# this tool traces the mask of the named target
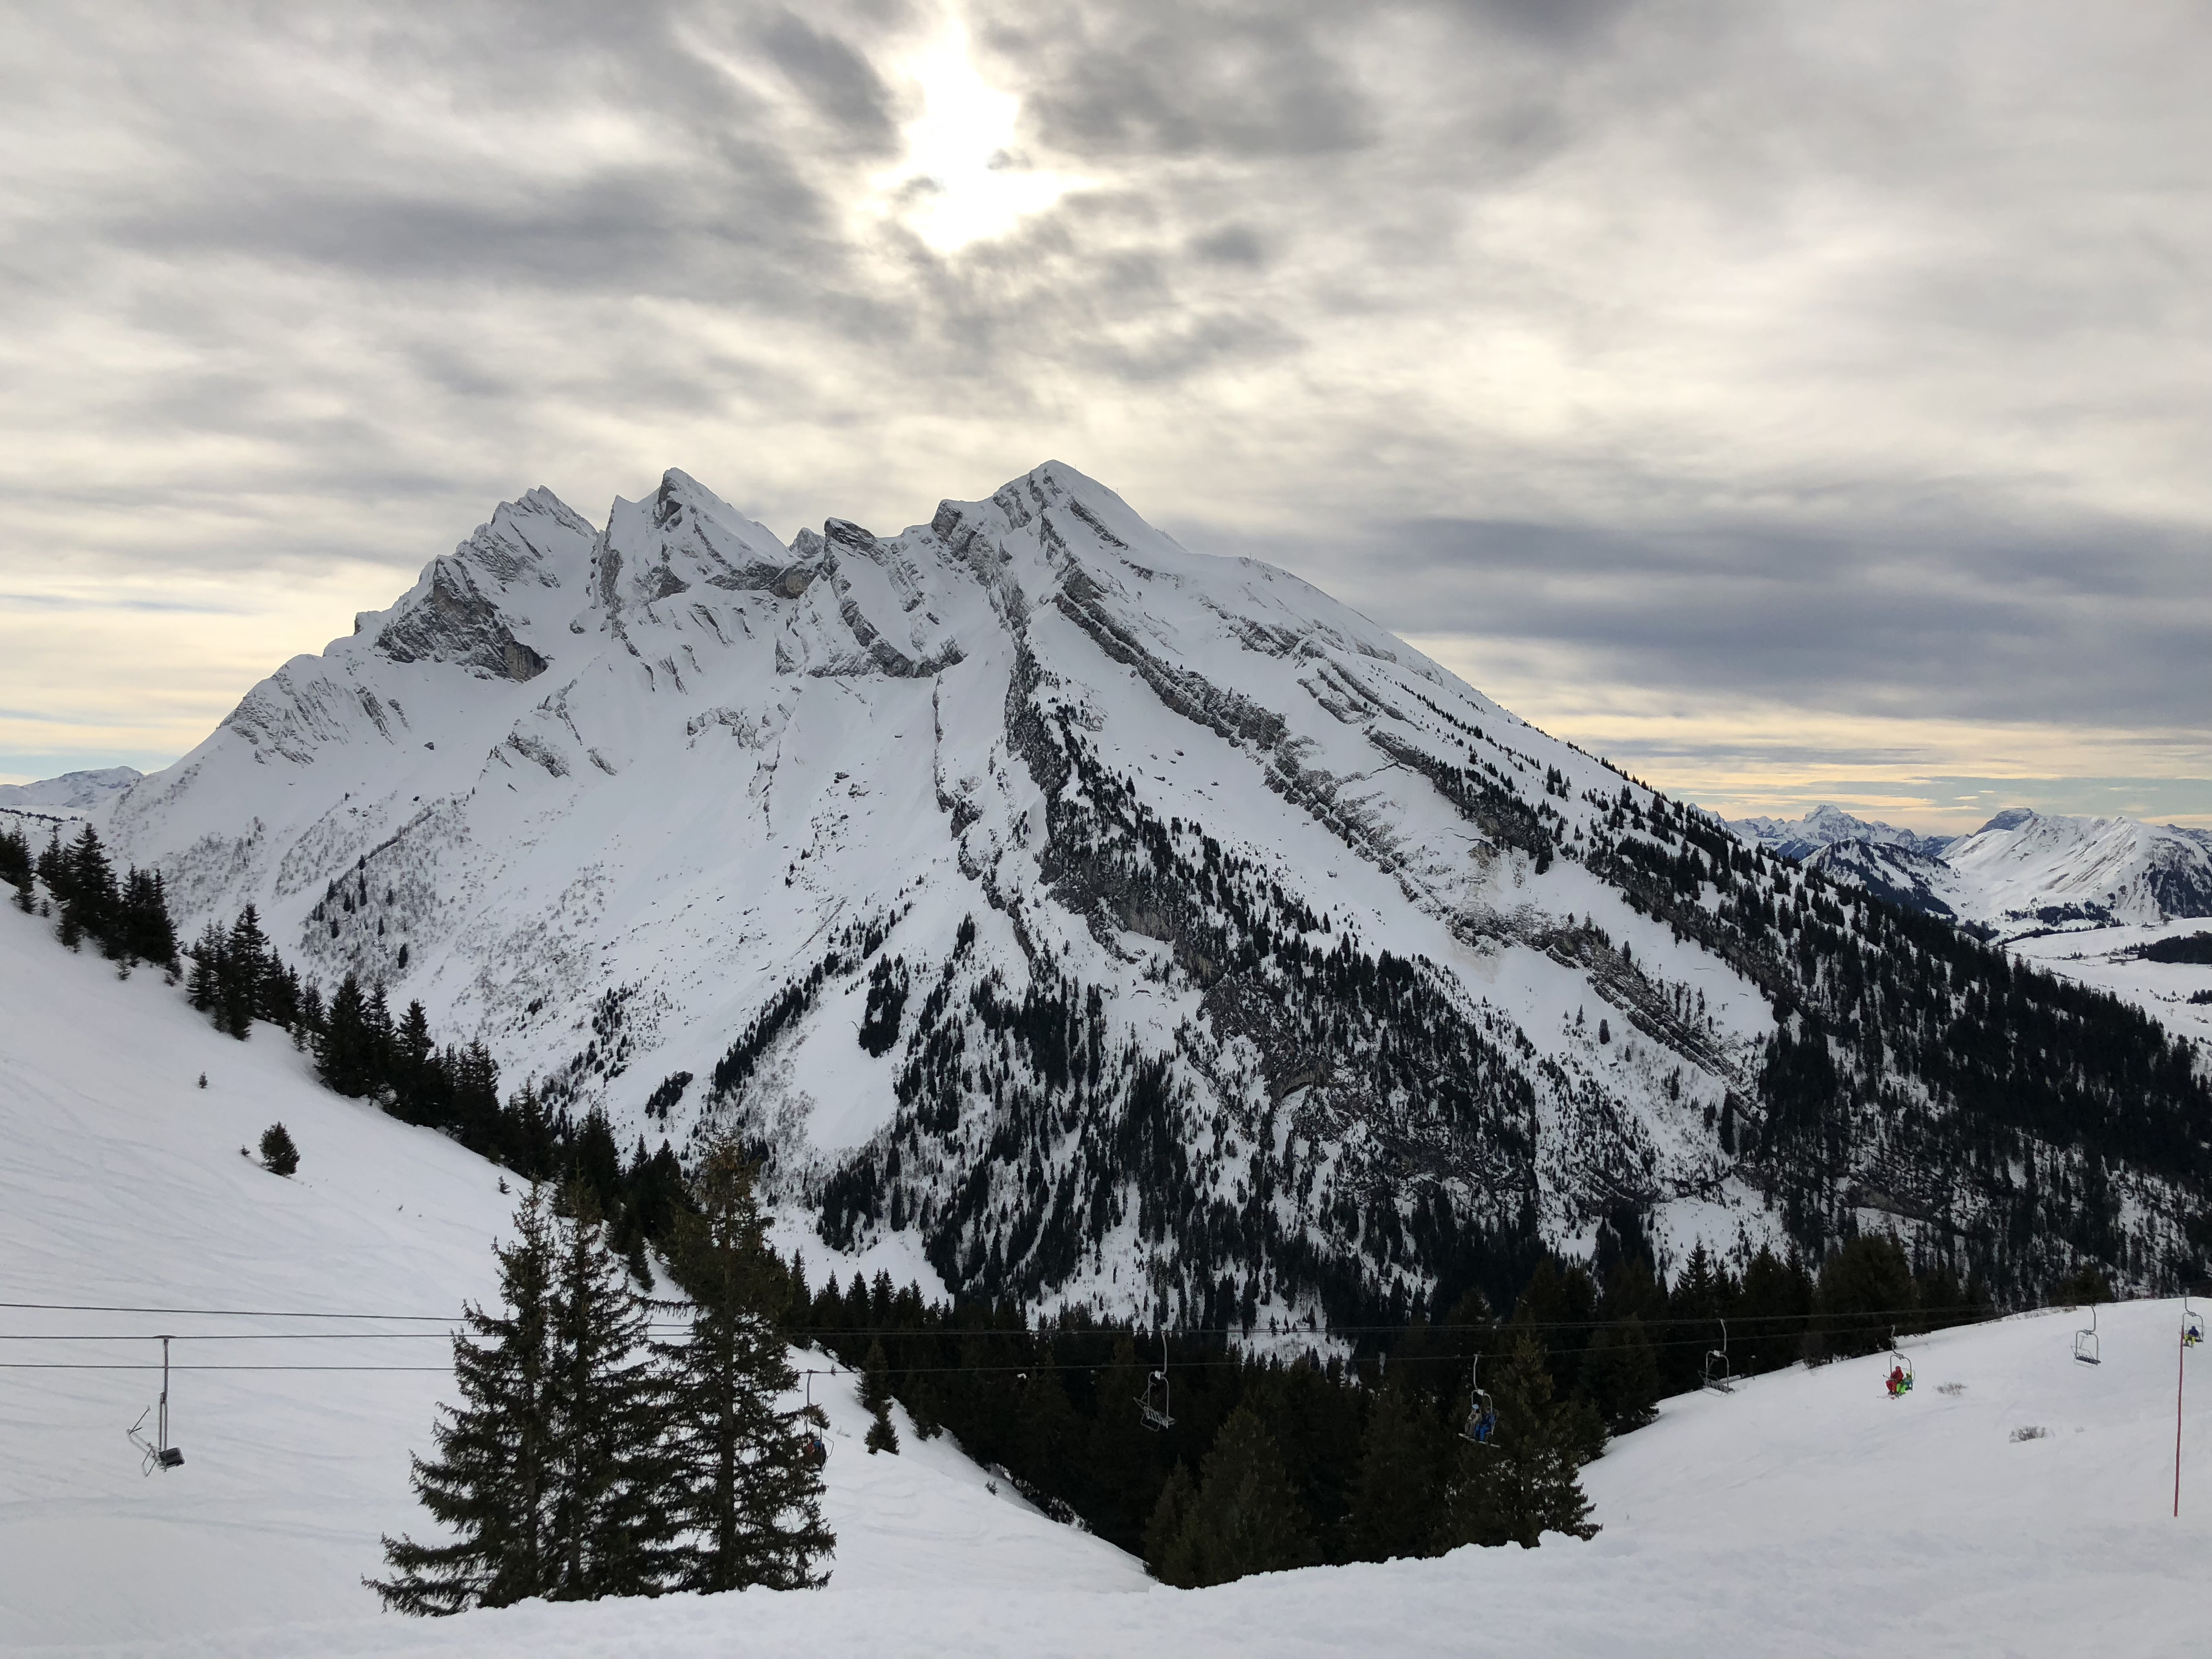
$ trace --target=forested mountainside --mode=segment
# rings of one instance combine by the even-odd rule
[[[2204,1255],[2212,1105],[2205,1060],[2126,1005],[2023,968],[1966,933],[1802,868],[1516,719],[1348,608],[1276,568],[1190,554],[1093,481],[1056,462],[891,538],[837,520],[785,545],[681,472],[595,526],[543,490],[507,505],[389,610],[263,682],[192,755],[127,789],[99,818],[121,859],[161,872],[183,937],[254,903],[274,945],[309,977],[381,984],[556,1109],[605,1111],[623,1143],[737,1127],[766,1158],[771,1191],[818,1209],[823,1237],[844,1249],[909,1234],[952,1289],[1212,1328],[1351,1321],[1449,1307],[1470,1286],[1508,1295],[1541,1248],[1586,1250],[1601,1224],[1647,1228],[1663,1249],[1775,1241],[1814,1251],[1877,1229],[2020,1298],[2085,1258],[2139,1284],[2167,1284]]]

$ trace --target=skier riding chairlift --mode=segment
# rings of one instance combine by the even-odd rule
[[[2203,1313],[2191,1306],[2190,1294],[2185,1287],[2181,1338],[2184,1347],[2192,1347],[2202,1344],[2204,1335],[2204,1327]]]
[[[1498,1428],[1496,1411],[1491,1395],[1479,1386],[1480,1356],[1476,1356],[1473,1363],[1470,1384],[1471,1393],[1469,1416],[1462,1434],[1463,1438],[1476,1445],[1489,1446],[1494,1443]]]
[[[137,1422],[126,1431],[127,1437],[143,1453],[142,1473],[148,1477],[157,1468],[166,1471],[181,1467],[185,1460],[181,1449],[168,1443],[169,1335],[160,1337],[162,1346],[162,1381],[157,1407],[142,1412]],[[140,1431],[149,1412],[158,1411],[155,1436],[150,1442]]]
[[[2100,1344],[2097,1326],[2098,1320],[2096,1304],[2091,1302],[2092,1322],[2090,1327],[2076,1331],[2074,1346],[2074,1358],[2079,1362],[2094,1365],[2100,1364]]]
[[[1701,1386],[1705,1389],[1723,1393],[1732,1393],[1737,1379],[1731,1370],[1728,1357],[1728,1338],[1724,1319],[1721,1321],[1721,1347],[1707,1352],[1705,1362]]]
[[[1164,1331],[1161,1334],[1162,1355],[1160,1368],[1150,1373],[1144,1395],[1137,1399],[1143,1426],[1156,1432],[1172,1428],[1174,1421],[1170,1411],[1170,1395],[1168,1375],[1168,1341]]]
[[[1884,1382],[1889,1398],[1899,1398],[1912,1390],[1914,1384],[1914,1369],[1911,1360],[1898,1348],[1893,1327],[1890,1337],[1889,1355],[1893,1361],[1892,1368]]]

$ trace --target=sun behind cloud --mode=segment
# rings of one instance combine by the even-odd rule
[[[967,29],[956,18],[943,34],[901,68],[921,92],[922,111],[902,130],[907,151],[898,164],[871,179],[876,210],[904,224],[935,252],[950,254],[971,243],[1005,236],[1025,216],[1043,210],[1087,181],[1070,175],[1030,167],[1016,147],[1020,99],[988,84],[969,58]]]

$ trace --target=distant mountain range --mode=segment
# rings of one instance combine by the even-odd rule
[[[142,779],[143,773],[128,766],[67,773],[56,777],[21,785],[0,785],[0,811],[51,817],[80,817]]]
[[[2142,823],[2130,818],[2051,816],[2019,807],[2001,812],[1969,836],[1933,836],[1858,817],[1825,804],[1796,821],[1751,817],[1729,825],[1742,838],[1895,902],[2011,939],[2045,929],[2160,923],[2184,917],[2212,916],[2212,832]]]

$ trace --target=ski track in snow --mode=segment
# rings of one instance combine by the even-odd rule
[[[123,1432],[156,1389],[148,1372],[0,1371],[0,1647],[211,1658],[439,1654],[541,1659],[610,1656],[1301,1656],[1388,1650],[1408,1655],[2184,1655],[2206,1650],[2203,1553],[2212,1540],[2212,1374],[2192,1358],[2183,1517],[2171,1519],[2177,1304],[2148,1302],[2102,1310],[2103,1364],[2069,1358],[2076,1315],[2056,1312],[1910,1342],[1918,1385],[1904,1401],[1886,1398],[1877,1358],[1752,1379],[1733,1395],[1681,1397],[1585,1473],[1603,1530],[1595,1540],[1274,1575],[1196,1593],[1157,1588],[1122,1554],[998,1492],[944,1439],[872,1459],[859,1448],[866,1419],[844,1378],[817,1382],[837,1431],[826,1508],[841,1542],[828,1590],[512,1608],[428,1621],[380,1614],[357,1578],[377,1568],[376,1534],[422,1525],[405,1485],[408,1449],[424,1445],[445,1374],[179,1373],[172,1397],[182,1469],[145,1480]],[[8,1300],[440,1313],[492,1287],[491,1243],[511,1212],[495,1169],[441,1139],[316,1089],[301,1057],[266,1026],[243,1045],[217,1034],[148,972],[123,985],[96,956],[60,951],[46,925],[0,908],[0,1280]],[[9,1311],[3,1329],[46,1334],[274,1329],[276,1322]],[[348,1340],[277,1345],[253,1358],[385,1363],[394,1348],[442,1365],[441,1342]],[[283,1182],[237,1153],[280,1116],[303,1150],[299,1177]],[[9,1343],[9,1358],[116,1358],[112,1345]],[[179,1362],[203,1361],[216,1345],[185,1343]]]

